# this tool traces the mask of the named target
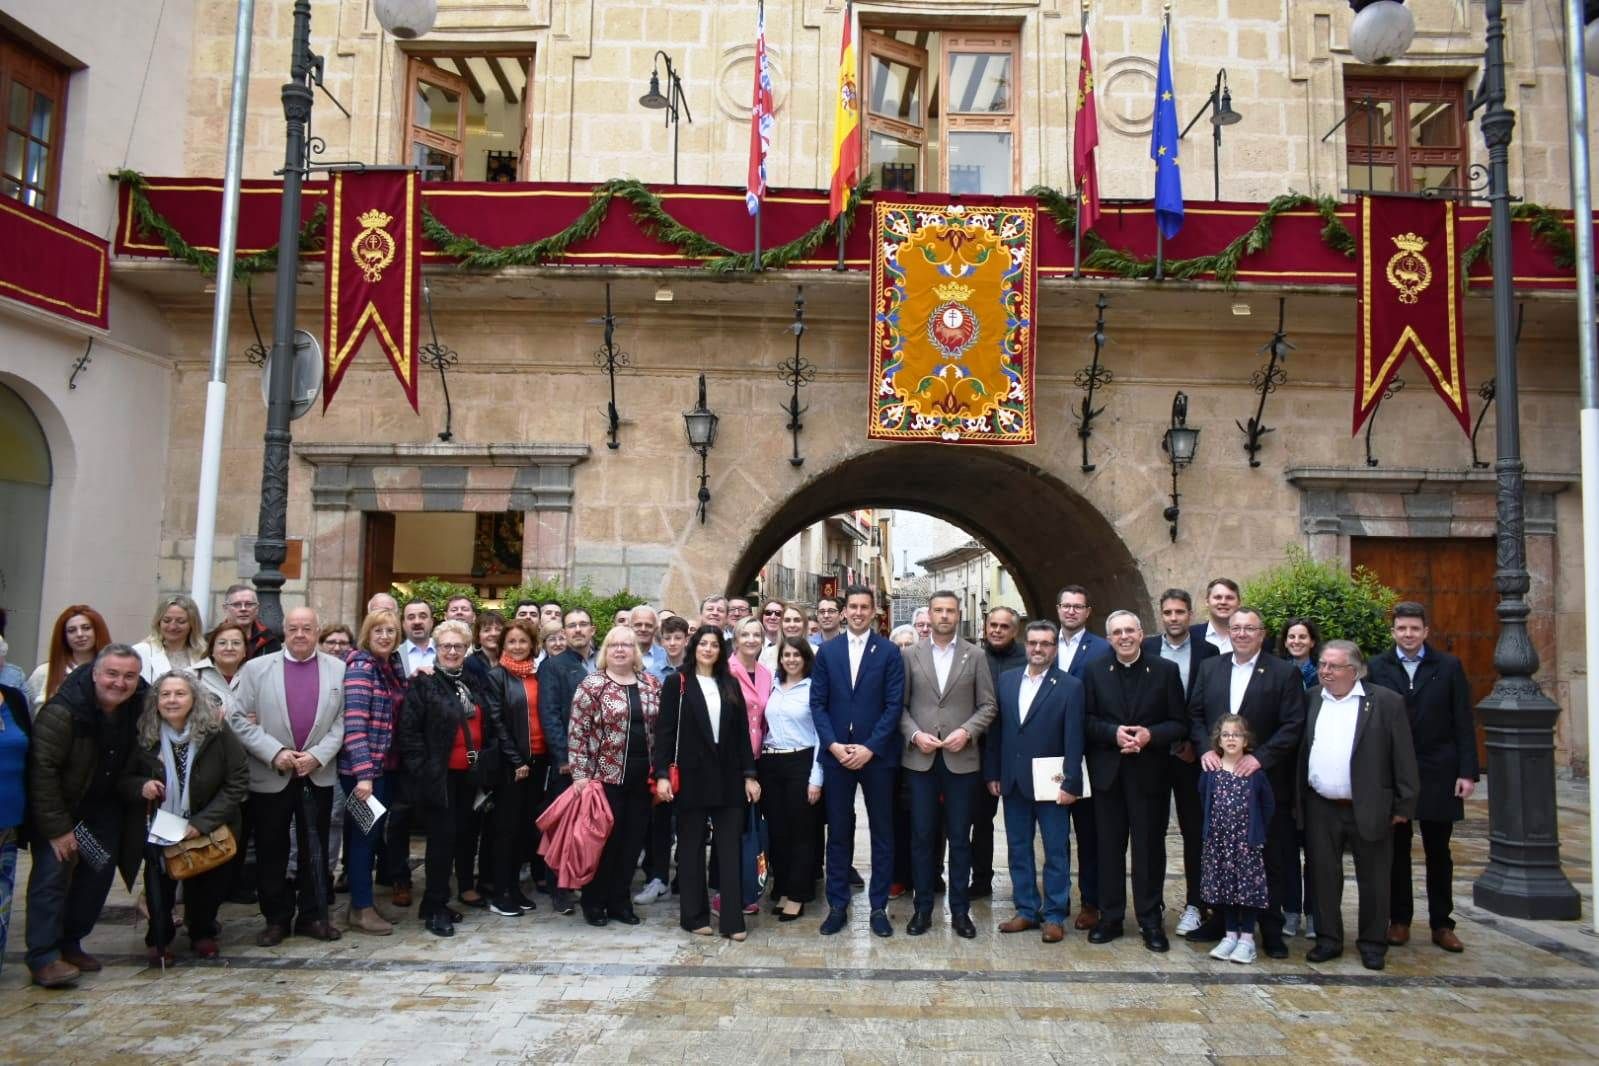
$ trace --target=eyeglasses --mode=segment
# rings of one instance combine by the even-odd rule
[[[1230,739],[1245,740],[1245,735],[1238,732],[1223,732],[1219,734],[1219,738],[1225,740]]]
[[[1343,664],[1322,662],[1317,665],[1318,672],[1331,672],[1356,669],[1352,664],[1344,663]]]
[[[450,642],[452,643],[436,643],[436,650],[443,652],[446,651],[465,651],[469,645],[462,643]]]
[[[1058,641],[1052,640],[1028,640],[1025,645],[1030,648],[1038,648],[1042,649],[1056,646]]]
[[[1058,609],[1064,611],[1076,612],[1088,610],[1088,605],[1084,604],[1078,604],[1062,603],[1058,605]]]
[[[763,617],[781,617],[783,613],[781,609],[776,610],[767,610],[763,611]]]
[[[249,600],[235,600],[227,602],[226,606],[234,608],[254,607],[258,605],[258,601],[254,599]]]
[[[817,608],[816,613],[819,615],[829,615],[838,614],[839,612],[837,608]]]
[[[1229,627],[1229,633],[1246,634],[1257,634],[1263,632],[1263,627],[1256,625],[1235,625]]]

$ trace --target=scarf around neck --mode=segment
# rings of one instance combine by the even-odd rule
[[[190,816],[189,785],[195,754],[191,741],[192,721],[186,721],[184,729],[180,732],[174,730],[163,720],[160,730],[161,758],[165,774],[165,794],[161,805],[162,809],[186,819]],[[176,747],[188,747],[180,769]]]
[[[524,681],[536,673],[534,659],[516,660],[503,656],[499,660],[499,665],[512,675]]]

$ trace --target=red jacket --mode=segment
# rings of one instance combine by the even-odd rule
[[[601,671],[590,675],[581,682],[573,696],[568,734],[568,755],[573,781],[595,780],[614,785],[622,785],[631,715],[626,687],[617,683]],[[646,734],[646,748],[653,766],[654,737],[660,702],[660,683],[651,675],[640,673],[638,683]]]
[[[556,875],[558,886],[563,889],[578,889],[587,884],[596,874],[604,846],[613,826],[613,817],[602,787],[591,784],[580,791],[576,788],[566,789],[537,819],[536,824],[542,835],[539,853]]]

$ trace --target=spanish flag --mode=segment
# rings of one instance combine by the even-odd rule
[[[853,4],[847,3],[841,42],[838,88],[835,115],[835,137],[830,197],[830,218],[838,218],[846,208],[850,191],[858,183],[861,160],[860,101],[858,85],[856,53],[853,42]]]

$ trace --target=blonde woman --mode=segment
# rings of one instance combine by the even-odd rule
[[[206,656],[206,642],[197,606],[189,596],[175,595],[163,599],[159,602],[146,639],[134,645],[142,662],[141,675],[146,682],[152,683],[156,677],[174,670],[194,670]]]

